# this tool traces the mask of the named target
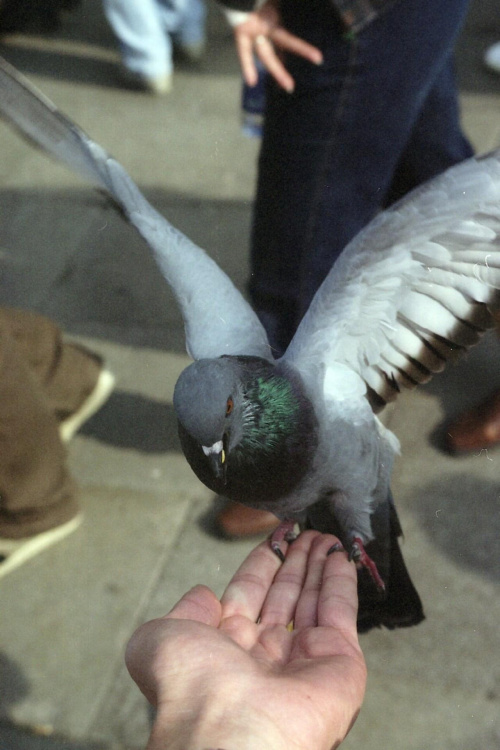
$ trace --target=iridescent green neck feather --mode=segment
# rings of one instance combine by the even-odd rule
[[[299,395],[293,392],[292,383],[284,377],[275,376],[269,378],[259,377],[247,391],[245,400],[246,404],[243,416],[243,437],[239,446],[244,450],[273,451],[285,440],[286,441],[298,426],[300,411]]]
[[[269,367],[263,372],[257,373],[246,381],[243,412],[242,436],[239,442],[232,450],[228,460],[227,483],[224,494],[232,498],[254,506],[282,497],[292,490],[308,470],[317,444],[316,419],[313,408],[304,391],[301,381],[287,373],[282,373],[275,367]]]

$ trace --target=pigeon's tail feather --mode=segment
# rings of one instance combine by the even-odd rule
[[[360,570],[358,574],[358,591],[359,599],[358,622],[358,632],[366,632],[375,627],[384,627],[391,629],[416,625],[425,619],[422,603],[406,567],[400,547],[398,538],[401,534],[401,530],[394,506],[390,504],[390,526],[388,544],[388,569],[385,576],[386,588],[384,597],[380,597],[375,589],[373,581],[365,569]],[[371,558],[377,563],[376,539],[373,543],[367,545],[366,549]]]
[[[379,573],[385,584],[385,593],[380,593],[366,567],[358,570],[358,631],[364,633],[375,627],[385,627],[389,629],[417,625],[425,618],[421,601],[408,572],[400,548],[398,539],[402,534],[401,528],[390,492],[386,502],[379,504],[371,518],[374,538],[365,548],[367,553],[376,565]],[[333,533],[344,542],[344,535],[333,514],[329,500],[319,502],[309,508],[305,526],[327,533]]]
[[[40,92],[4,59],[0,57],[0,114],[23,135],[82,177],[107,192],[149,246],[165,279],[169,283],[181,309],[186,329],[186,346],[191,356],[197,359],[217,357],[226,354],[247,354],[272,359],[267,336],[255,313],[227,276],[207,254],[176,229],[150,205],[121,165],[62,113]]]
[[[372,527],[375,537],[373,541],[366,545],[367,553],[375,563],[385,583],[386,588],[383,597],[378,593],[371,577],[366,569],[361,569],[358,573],[358,593],[359,599],[358,622],[358,632],[366,632],[374,627],[384,627],[391,629],[419,624],[424,618],[422,603],[408,572],[399,545],[399,539],[402,535],[402,530],[390,491],[388,501],[378,506],[372,517]]]

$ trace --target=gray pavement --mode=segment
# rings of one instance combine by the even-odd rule
[[[79,483],[85,523],[74,535],[0,581],[0,750],[121,750],[145,747],[150,713],[123,666],[123,647],[137,624],[166,611],[187,588],[200,581],[220,591],[254,542],[224,542],[210,536],[211,493],[195,479],[180,453],[171,403],[173,384],[186,361],[181,324],[174,302],[141,241],[97,194],[0,125],[0,249],[3,302],[43,311],[105,356],[118,381],[114,396],[69,445],[69,464]],[[361,715],[344,747],[378,750],[491,750],[500,748],[500,603],[500,452],[495,450],[457,459],[440,451],[440,437],[447,420],[500,384],[500,349],[491,335],[467,359],[419,391],[403,397],[387,419],[402,441],[403,457],[397,464],[393,487],[405,531],[404,553],[427,610],[425,623],[409,631],[369,633],[362,641],[369,668],[368,693]],[[122,162],[158,209],[215,257],[243,289],[247,268],[248,232],[258,144],[242,137],[239,130],[239,77],[230,34],[216,9],[211,5],[208,54],[200,67],[177,66],[173,95],[161,100],[118,88],[115,76],[117,55],[98,0],[85,0],[56,36],[16,36],[6,39],[0,51],[29,76],[64,110]],[[500,78],[482,69],[481,51],[500,34],[500,20],[494,0],[474,1],[458,54],[465,127],[480,151],[500,144]]]

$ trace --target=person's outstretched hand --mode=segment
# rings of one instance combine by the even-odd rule
[[[136,631],[128,645],[126,660],[130,673],[146,697],[159,710],[147,750],[205,750],[210,749],[243,750],[330,750],[344,739],[361,708],[366,682],[366,667],[357,636],[357,572],[343,551],[326,556],[336,538],[307,530],[288,549],[285,561],[282,565],[266,541],[253,550],[231,580],[220,602],[209,588],[199,585],[184,595],[168,615],[145,624]],[[286,628],[293,619],[294,629]]]
[[[287,31],[282,25],[277,0],[268,0],[259,9],[249,14],[246,20],[235,27],[234,31],[237,50],[244,78],[248,85],[253,86],[257,83],[257,72],[255,63],[254,54],[258,57],[268,71],[284,89],[290,92],[294,90],[294,80],[283,65],[277,52],[284,51],[299,55],[316,64],[320,64],[323,58],[320,50],[312,45]]]

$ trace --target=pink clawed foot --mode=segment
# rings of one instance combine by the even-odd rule
[[[296,539],[297,535],[295,531],[295,521],[291,520],[283,520],[271,536],[270,545],[272,550],[283,563],[285,560],[285,556],[281,548],[281,544],[284,540],[289,543],[294,541]]]
[[[379,573],[376,565],[366,552],[362,540],[358,537],[354,537],[349,555],[349,560],[353,560],[358,564],[366,568],[380,593],[385,591],[385,584]]]

